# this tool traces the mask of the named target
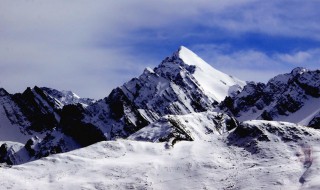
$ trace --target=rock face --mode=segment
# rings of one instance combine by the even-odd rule
[[[320,112],[309,122],[308,126],[309,126],[316,129],[320,129]]]
[[[27,88],[23,93],[19,93],[11,95],[3,89],[0,89],[1,119],[0,125],[0,129],[3,129],[2,133],[13,128],[18,128],[21,134],[11,134],[16,136],[22,135],[27,136],[38,135],[52,130],[57,127],[60,122],[61,116],[61,111],[64,105],[75,104],[84,101],[88,99],[75,98],[73,99],[68,96],[70,95],[53,89],[45,88],[40,88],[36,86],[33,88]],[[1,140],[5,140],[5,137],[1,137]],[[68,99],[68,101],[62,101]]]
[[[34,135],[40,135],[57,127],[60,120],[60,111],[59,109],[60,103],[46,93],[38,87],[31,88],[27,88],[23,93],[18,93],[12,95],[8,93],[3,89],[1,89],[0,101],[1,105],[0,111],[1,113],[0,131],[2,135],[1,135],[1,141],[14,141],[18,142],[25,143],[26,139]]]
[[[26,137],[27,133],[28,133],[27,128],[31,126],[30,120],[29,122],[27,118],[24,114],[23,114],[20,108],[13,98],[8,92],[1,88],[0,91],[0,137],[1,141],[10,141],[21,142],[25,141],[28,137]]]
[[[314,126],[317,121],[316,116],[320,111],[320,70],[310,71],[303,68],[296,68],[290,73],[276,76],[266,84],[252,82],[247,84],[242,92],[232,98],[228,97],[221,103],[220,108],[225,111],[233,115],[241,121],[253,119],[275,120],[282,121],[287,121],[304,125]]]
[[[9,164],[18,164],[48,155],[54,153],[63,152],[74,149],[74,147],[80,147],[75,140],[61,132],[61,117],[66,114],[62,110],[64,105],[70,104],[74,105],[81,102],[80,107],[88,105],[83,103],[85,102],[90,103],[89,99],[74,98],[70,98],[69,93],[64,93],[53,89],[45,88],[40,88],[36,86],[33,88],[27,88],[23,93],[11,94],[1,88],[0,93],[0,144],[2,144],[0,159],[1,162],[5,162]],[[83,132],[88,134],[92,134],[91,131],[86,128]],[[1,142],[17,142],[14,144],[10,143],[10,145]],[[68,120],[65,117],[63,121]],[[61,101],[69,99],[66,101]]]
[[[34,87],[33,89],[29,88],[22,93],[14,94],[12,97],[13,101],[17,104],[20,109],[22,113],[30,123],[30,126],[27,126],[26,129],[32,131],[41,132],[55,128],[58,124],[60,117],[57,108],[60,104],[55,99],[51,97],[38,87]]]

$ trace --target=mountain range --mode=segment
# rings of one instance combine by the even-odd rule
[[[54,159],[58,159],[57,167],[66,167],[58,160],[65,160],[78,155],[95,162],[93,154],[107,162],[117,158],[136,163],[145,164],[144,156],[154,159],[171,160],[172,171],[159,169],[161,174],[159,178],[164,179],[165,173],[177,175],[175,179],[184,174],[185,179],[204,180],[200,188],[209,187],[219,179],[219,184],[216,188],[233,189],[247,187],[251,189],[259,189],[263,183],[273,183],[269,189],[305,187],[313,188],[319,185],[314,174],[319,171],[315,156],[311,162],[308,150],[311,146],[317,148],[320,137],[320,97],[320,70],[313,71],[303,68],[295,68],[289,73],[276,76],[265,83],[245,82],[216,70],[194,53],[185,47],[180,47],[178,51],[166,58],[155,68],[146,68],[141,75],[112,90],[108,96],[100,100],[82,98],[70,91],[61,91],[45,87],[28,88],[22,93],[10,94],[4,89],[0,88],[0,162],[19,168],[23,166],[33,168],[48,160],[44,168],[50,168]],[[150,161],[149,165],[137,170],[136,179],[142,183],[127,182],[109,183],[102,187],[119,188],[126,189],[132,187],[138,189],[152,187],[156,189],[175,188],[174,183],[169,182],[154,184],[155,174],[150,173],[144,174],[143,170],[155,169],[158,162]],[[253,179],[240,183],[243,179],[242,174],[259,175],[259,169],[266,173],[281,172],[284,177],[280,180],[274,176],[259,180]],[[132,167],[116,163],[117,170],[131,170],[126,173],[133,176]],[[288,172],[286,168],[267,168],[286,163],[297,170]],[[112,175],[125,175],[126,172],[117,172],[109,165],[104,165]],[[77,163],[88,170],[90,170],[80,158],[76,156]],[[226,172],[221,179],[211,172]],[[5,175],[2,179],[20,185]],[[151,182],[142,177],[142,175],[153,176]],[[32,173],[29,178],[39,178],[38,174]],[[79,187],[68,184],[64,189]],[[166,154],[166,150],[175,157],[171,158]],[[249,159],[240,165],[238,160]],[[79,171],[75,165],[70,171]],[[239,171],[250,168],[255,171]],[[191,160],[182,161],[190,155]],[[9,187],[9,183],[4,183],[4,187]],[[162,163],[161,167],[170,167]],[[53,189],[62,188],[54,185]],[[189,186],[195,184],[186,182]],[[198,172],[204,172],[201,176]]]

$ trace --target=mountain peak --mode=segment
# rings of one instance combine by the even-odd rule
[[[177,52],[179,53],[182,52],[188,52],[195,53],[191,51],[191,50],[184,46],[180,46]]]
[[[302,74],[308,71],[308,69],[301,67],[298,67],[294,68],[291,72],[291,74],[295,75],[293,76],[300,74]]]
[[[80,103],[85,106],[87,106],[93,103],[94,101],[93,99],[83,98],[80,97],[76,94],[71,91],[65,90],[60,91],[55,89],[45,87],[41,87],[41,89],[51,96],[57,100],[63,104],[61,105],[66,105]]]
[[[154,73],[153,69],[149,68],[151,67],[147,67],[145,68],[143,73],[146,74]]]
[[[188,65],[193,65],[201,69],[205,69],[204,70],[209,67],[212,69],[212,66],[211,66],[207,63],[195,53],[189,49],[181,45],[178,51],[178,57],[183,60],[184,63]]]
[[[201,87],[201,88],[207,96],[213,98],[215,101],[220,102],[227,96],[231,96],[241,90],[246,83],[234,77],[228,75],[214,68],[206,62],[196,54],[184,46],[180,46],[179,51],[174,52],[172,56],[166,58],[155,70],[156,73],[159,72],[165,73],[165,75],[176,76],[181,70],[183,68],[189,72],[194,78]]]
[[[226,95],[232,95],[231,91],[235,91],[239,90],[240,91],[245,84],[245,82],[230,76],[214,68],[206,62],[196,54],[187,48],[182,45],[177,52],[172,56],[174,57],[176,56],[181,59],[184,64],[191,66],[195,66],[195,72],[192,74],[195,78],[201,85],[206,94],[212,97],[219,102],[220,102],[224,99]]]
[[[0,87],[0,96],[6,96],[10,94],[5,90],[5,89]]]

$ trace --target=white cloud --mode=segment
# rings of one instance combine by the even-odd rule
[[[300,51],[294,52],[290,54],[287,53],[283,54],[276,54],[275,57],[277,59],[281,62],[293,65],[294,66],[299,66],[308,67],[314,69],[319,69],[320,61],[320,48],[314,48],[316,49],[311,49],[303,51]]]
[[[215,0],[174,0],[152,1],[146,0],[120,1],[57,0],[53,1],[31,0],[14,1],[10,0],[2,0],[0,6],[0,85],[12,92],[21,91],[28,86],[38,85],[43,86],[50,86],[60,89],[71,89],[83,96],[101,98],[107,95],[110,90],[142,72],[144,66],[155,66],[162,60],[157,60],[146,52],[136,55],[134,49],[140,49],[134,45],[145,42],[149,43],[155,39],[173,41],[182,36],[193,35],[204,35],[201,30],[192,29],[201,26],[223,29],[236,35],[246,32],[257,32],[275,35],[286,35],[319,39],[320,27],[316,1],[301,2],[296,0],[292,1],[285,0],[280,2],[275,0],[268,1],[248,0]],[[276,65],[277,61],[310,60],[307,55],[302,53],[295,55],[290,54],[271,57],[262,52],[254,51],[244,51],[226,55],[218,54],[217,58],[210,58],[223,68],[233,65],[240,69],[251,67],[255,64],[262,68],[266,65]],[[154,36],[144,35],[143,30],[156,31]],[[214,47],[223,53],[228,47],[219,46]]]
[[[319,69],[320,61],[320,49],[312,49],[308,50],[289,53],[275,53],[269,55],[263,52],[255,50],[249,50],[229,52],[228,45],[221,45],[211,44],[207,45],[202,44],[194,46],[190,48],[199,54],[198,55],[205,59],[209,63],[214,67],[224,72],[237,77],[240,79],[248,81],[255,81],[266,82],[273,77],[279,74],[286,73],[290,72],[293,68],[298,67],[304,67],[310,69]]]
[[[317,10],[320,4],[320,1],[310,1],[288,0],[279,1],[277,0],[272,0],[268,1],[255,1],[250,3],[242,4],[241,7],[233,7],[218,13],[213,13],[213,16],[205,22],[207,25],[218,26],[227,29],[235,34],[250,32],[260,33],[272,35],[277,35],[295,37],[301,37],[320,40],[320,28],[319,24],[320,18],[320,14]]]
[[[312,55],[308,52],[299,51],[299,52],[292,54],[282,54],[278,55],[278,57],[281,61],[290,63],[299,64],[306,63],[311,57],[312,59]]]

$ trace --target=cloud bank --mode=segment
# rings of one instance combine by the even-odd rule
[[[103,98],[109,93],[111,89],[140,74],[146,66],[155,67],[164,57],[169,55],[181,45],[185,45],[196,52],[215,67],[245,80],[253,80],[264,81],[275,74],[290,71],[293,67],[300,66],[312,68],[319,68],[320,24],[319,1],[282,0],[261,1],[255,0],[217,0],[213,1],[205,0],[169,0],[157,1],[139,0],[127,1],[121,0],[117,1],[59,0],[52,1],[26,0],[15,1],[3,0],[0,5],[0,85],[11,92],[23,91],[27,86],[48,86],[60,89],[71,89],[83,97]]]

